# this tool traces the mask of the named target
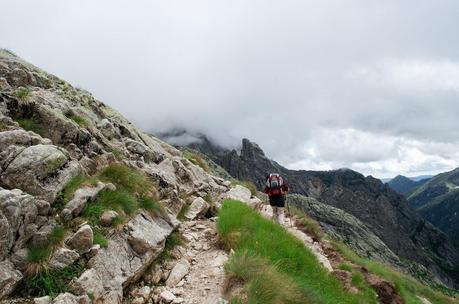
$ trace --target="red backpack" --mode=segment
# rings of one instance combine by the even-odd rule
[[[270,174],[266,182],[266,186],[269,190],[270,197],[271,196],[279,196],[284,194],[283,189],[283,185],[284,183],[282,178],[279,174],[273,173],[271,174]]]

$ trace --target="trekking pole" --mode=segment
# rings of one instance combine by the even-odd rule
[[[285,197],[287,207],[288,215],[289,213],[290,223],[290,228],[293,228],[292,215],[290,211],[289,202],[287,198],[287,192],[286,194],[286,199]]]

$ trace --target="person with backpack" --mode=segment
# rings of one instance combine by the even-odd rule
[[[280,225],[284,225],[284,217],[285,197],[286,193],[290,190],[288,185],[278,173],[272,173],[267,176],[264,191],[269,197],[269,202],[273,210],[273,217]]]

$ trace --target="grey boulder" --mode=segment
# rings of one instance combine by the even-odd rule
[[[66,151],[56,146],[39,144],[34,146],[27,147],[12,160],[0,175],[0,182],[5,185],[12,188],[19,188],[24,191],[43,199],[49,202],[53,202],[58,192],[74,177],[81,173],[81,168],[77,161],[70,160]]]

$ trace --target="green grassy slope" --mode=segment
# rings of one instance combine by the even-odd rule
[[[227,280],[226,287],[231,303],[309,303],[313,304],[318,303],[340,304],[353,303],[378,303],[376,293],[362,280],[353,280],[353,285],[361,291],[357,294],[352,294],[346,291],[340,281],[322,267],[315,257],[303,243],[290,234],[283,228],[271,221],[266,219],[246,205],[238,201],[226,200],[220,209],[217,227],[222,242],[228,248],[233,248],[235,252],[225,266]],[[457,299],[451,298],[420,283],[414,279],[386,265],[359,257],[344,244],[332,242],[334,246],[349,263],[362,266],[372,273],[393,283],[405,302],[409,304],[422,304],[420,297],[428,299],[435,304],[442,304],[459,303]],[[353,277],[361,276],[361,273],[353,273]]]
[[[228,275],[243,285],[243,292],[241,297],[246,299],[245,303],[338,303],[342,304],[351,303],[377,303],[375,293],[363,291],[357,295],[346,292],[340,282],[323,268],[312,253],[306,248],[304,244],[272,221],[267,220],[244,204],[236,201],[229,200],[224,202],[219,214],[218,231],[225,245],[234,249],[235,253],[227,264],[226,270]],[[250,273],[241,269],[254,269]],[[249,267],[255,263],[256,267]],[[287,294],[282,291],[289,290]],[[234,303],[238,302],[233,298]],[[269,283],[268,279],[274,283]]]

